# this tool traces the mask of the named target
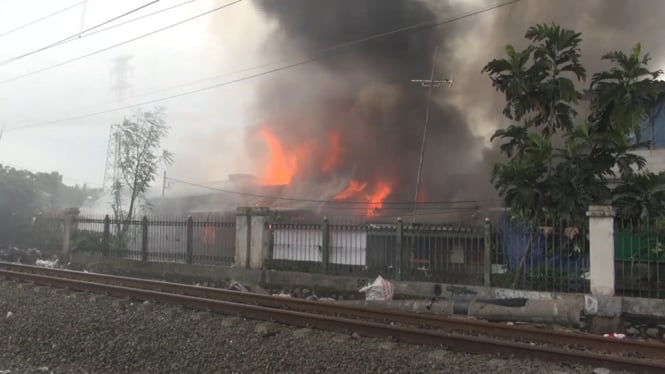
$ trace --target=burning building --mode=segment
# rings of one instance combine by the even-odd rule
[[[427,103],[427,90],[409,80],[429,72],[435,47],[443,46],[442,54],[449,53],[441,32],[431,29],[413,33],[404,33],[384,38],[325,57],[315,63],[273,75],[261,85],[254,110],[258,115],[257,124],[247,130],[247,144],[250,154],[256,162],[260,183],[267,185],[285,185],[283,205],[317,209],[369,217],[406,214],[411,210],[415,192],[416,177]],[[278,33],[267,48],[296,53],[314,54],[320,49],[437,18],[424,2],[416,1],[318,1],[286,0],[282,1],[257,1],[258,7],[277,24]],[[420,195],[422,202],[468,199],[465,170],[482,161],[482,138],[473,135],[463,115],[449,103],[438,102],[431,107],[429,135]],[[449,206],[437,205],[444,212]]]
[[[661,0],[628,1],[624,0],[565,0],[532,2],[522,1],[468,17],[471,11],[496,5],[483,0],[456,1],[412,0],[254,0],[250,5],[261,14],[260,23],[272,28],[261,45],[265,60],[284,59],[284,64],[295,63],[293,68],[279,69],[260,76],[249,114],[245,143],[257,184],[268,187],[281,186],[278,199],[267,204],[272,208],[294,208],[374,218],[410,215],[415,194],[417,170],[427,103],[427,89],[410,81],[429,77],[434,51],[438,46],[437,79],[455,76],[455,86],[438,88],[434,93],[420,189],[421,215],[456,212],[457,205],[443,202],[465,200],[481,206],[496,206],[500,204],[490,183],[491,168],[500,153],[488,145],[493,130],[507,125],[500,113],[505,98],[494,92],[488,79],[479,73],[488,61],[504,54],[503,48],[507,42],[523,48],[525,30],[536,23],[556,23],[583,33],[584,64],[591,75],[602,68],[600,58],[606,51],[629,48],[639,40],[651,52],[655,63],[662,63],[662,42],[654,31],[661,20],[652,16],[665,6]],[[440,26],[405,32],[392,32],[434,20],[442,22]],[[214,29],[216,34],[225,35],[224,29]]]

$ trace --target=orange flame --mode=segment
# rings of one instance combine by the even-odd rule
[[[383,208],[383,203],[385,199],[389,196],[393,189],[387,183],[383,182],[379,182],[375,190],[374,194],[369,197],[370,205],[368,209],[367,215],[371,217],[375,216],[377,210]]]
[[[352,180],[349,184],[347,188],[338,194],[334,196],[334,200],[344,200],[350,198],[354,195],[358,193],[363,191],[366,187],[368,183]]]
[[[368,201],[367,212],[367,217],[375,217],[379,209],[383,208],[385,199],[391,194],[392,188],[388,183],[380,181],[376,186],[373,193],[369,194],[367,193],[360,195],[364,200]],[[362,193],[367,187],[368,183],[366,182],[355,180],[351,180],[346,189],[334,196],[334,200],[345,200]]]
[[[341,149],[340,138],[339,134],[335,133],[330,136],[330,148],[328,153],[324,156],[323,165],[323,171],[327,173],[334,171],[339,165],[341,161]]]
[[[267,167],[261,182],[262,184],[271,185],[282,185],[291,183],[292,180],[296,173],[298,166],[298,159],[293,155],[286,154],[279,139],[265,128],[259,129],[259,135],[264,139],[268,146],[270,152],[270,156]]]

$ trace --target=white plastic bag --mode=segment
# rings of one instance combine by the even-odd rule
[[[366,294],[366,300],[393,300],[393,286],[391,283],[380,276],[378,276],[373,284],[369,284],[358,291]]]

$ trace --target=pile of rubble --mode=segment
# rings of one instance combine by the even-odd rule
[[[59,267],[59,259],[56,255],[50,256],[44,256],[39,250],[34,248],[22,249],[12,246],[4,249],[0,249],[0,261],[23,264],[26,265],[40,266],[52,268]]]

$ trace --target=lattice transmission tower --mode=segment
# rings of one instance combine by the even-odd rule
[[[119,178],[119,172],[121,136],[121,129],[119,124],[112,124],[110,127],[108,142],[103,184],[103,188],[104,192],[110,192]],[[111,88],[120,103],[124,101],[128,98],[132,88],[130,81],[133,70],[129,62],[133,56],[121,56],[114,59],[110,75],[111,82]]]

